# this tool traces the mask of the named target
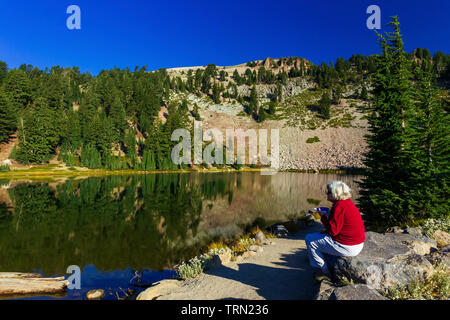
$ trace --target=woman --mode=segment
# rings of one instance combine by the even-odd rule
[[[365,237],[365,233],[363,221],[360,212],[353,202],[350,200],[351,192],[350,188],[342,181],[333,181],[327,185],[327,200],[333,203],[329,216],[324,212],[318,211],[326,231],[307,234],[306,241],[310,263],[316,270],[315,278],[319,281],[331,275],[324,259],[324,254],[336,256],[355,256],[359,254],[363,248]]]

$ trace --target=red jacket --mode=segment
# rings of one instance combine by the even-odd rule
[[[344,200],[340,200],[334,203],[328,218],[322,215],[321,220],[325,228],[327,233],[331,236],[333,240],[345,245],[356,245],[365,241],[365,233],[364,224],[360,212],[353,202],[349,199]]]

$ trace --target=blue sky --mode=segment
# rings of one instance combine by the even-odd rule
[[[411,51],[417,47],[426,47],[433,53],[438,50],[450,54],[450,1],[446,0],[394,0],[386,1],[374,0],[306,1],[226,0],[191,0],[173,1],[129,0],[125,1],[101,0],[70,0],[10,1],[0,0],[0,60],[6,61],[11,69],[25,63],[43,68],[58,65],[65,67],[79,66],[80,70],[97,74],[101,69],[120,68],[148,65],[151,70],[181,66],[193,66],[214,63],[218,65],[233,65],[258,59],[297,56],[304,57],[316,63],[334,61],[339,57],[349,58],[353,53],[370,54],[379,52],[374,32],[366,28],[366,7],[376,3],[381,9],[382,31],[388,31],[385,26],[391,15],[398,15],[401,23],[406,50]],[[66,26],[67,7],[74,4],[81,8],[81,30],[68,30]]]

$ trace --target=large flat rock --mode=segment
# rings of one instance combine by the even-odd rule
[[[391,233],[381,234],[373,232],[367,232],[364,247],[360,254],[355,257],[338,257],[335,261],[332,268],[336,276],[340,277],[344,276],[357,282],[367,284],[369,287],[377,289],[384,289],[396,284],[406,284],[415,279],[426,278],[433,272],[433,266],[423,255],[438,249],[435,241],[424,236],[418,235]]]

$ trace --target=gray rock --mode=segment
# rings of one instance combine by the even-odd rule
[[[327,280],[324,280],[320,282],[320,283],[318,291],[315,297],[315,300],[329,300],[330,296],[336,287],[333,283]]]
[[[423,234],[421,229],[420,228],[406,227],[404,231],[408,234],[413,235],[421,236]]]
[[[415,279],[426,278],[433,272],[433,267],[429,261],[421,255],[417,254],[418,248],[420,241],[408,234],[395,234],[393,233],[381,234],[373,232],[367,232],[364,247],[360,254],[355,257],[337,257],[331,268],[334,272],[335,276],[339,277],[344,276],[358,283],[366,284],[370,287],[376,289],[384,289],[396,284],[400,284],[404,285]],[[423,251],[430,242],[427,242],[419,249]]]
[[[210,262],[210,265],[213,266],[224,265],[230,262],[231,260],[231,253],[227,251],[228,252],[226,252],[222,254],[217,254],[213,256]]]
[[[450,245],[450,234],[444,231],[440,230],[436,230],[433,234],[432,236],[435,241],[437,242],[438,246],[443,247]]]
[[[284,237],[288,236],[288,230],[284,226],[280,224],[280,225],[275,226],[274,231],[275,236],[280,237]]]
[[[435,264],[444,264],[450,267],[450,245],[449,245],[437,251],[433,252],[425,256],[428,261]]]
[[[401,228],[397,226],[393,226],[395,227],[391,227],[386,230],[386,233],[404,233],[404,230]]]
[[[264,250],[261,246],[255,245],[251,245],[253,246],[250,246],[248,250],[253,251],[258,253],[263,251]]]
[[[264,244],[268,242],[268,241],[263,232],[261,231],[259,231],[259,232],[255,234],[255,239],[262,244]]]
[[[328,300],[390,300],[380,294],[380,293],[364,284],[358,284],[356,285],[350,285],[342,287],[335,288],[331,294]]]
[[[160,296],[167,294],[172,291],[176,289],[180,286],[181,281],[173,279],[165,279],[167,280],[162,280],[155,283],[154,284],[153,286],[148,288],[142,292],[137,296],[136,300],[155,300]]]

